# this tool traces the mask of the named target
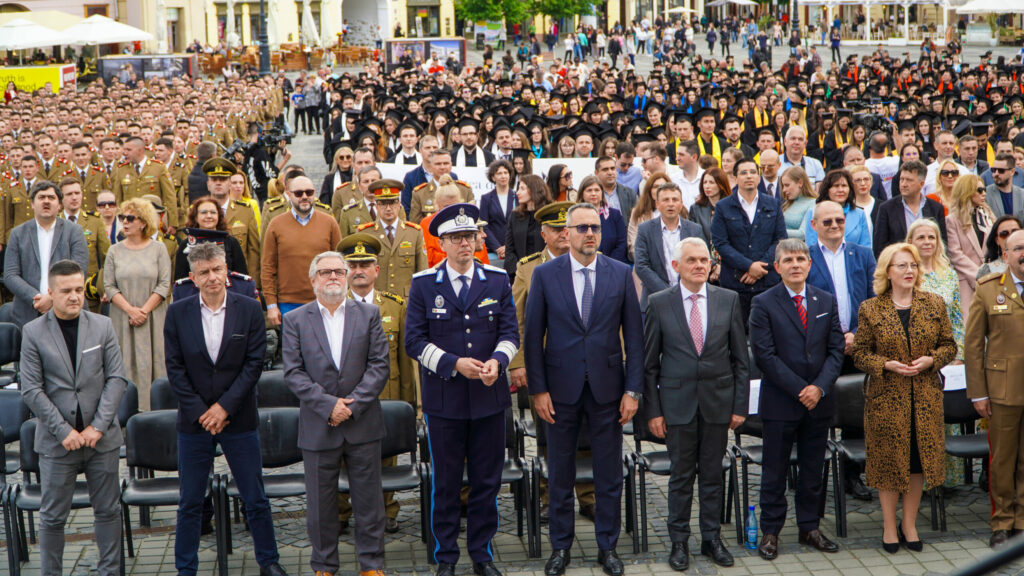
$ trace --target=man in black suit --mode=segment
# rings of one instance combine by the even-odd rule
[[[958,152],[961,163],[970,173],[979,176],[983,174],[991,168],[987,161],[979,157],[979,142],[977,137],[973,134],[968,134],[961,137],[958,142]]]
[[[772,149],[768,149],[761,152],[759,158],[759,162],[761,169],[761,178],[758,185],[758,194],[766,194],[774,198],[780,203],[784,201],[781,189],[781,177],[779,170],[781,163],[780,157],[776,151]]]
[[[839,547],[819,531],[819,506],[822,496],[822,474],[829,423],[835,411],[834,396],[828,393],[840,373],[845,343],[835,298],[828,292],[806,283],[811,263],[808,247],[800,239],[784,239],[776,247],[774,265],[783,281],[754,298],[750,319],[750,339],[754,360],[762,373],[758,412],[763,420],[763,456],[760,500],[763,537],[757,551],[765,560],[775,560],[779,551],[779,534],[785,522],[787,477],[793,443],[797,443],[798,471],[795,503],[800,542],[824,552],[837,552]]]
[[[488,167],[495,158],[491,152],[478,146],[479,130],[479,123],[472,118],[464,118],[457,125],[461,139],[461,144],[452,148],[453,167]]]
[[[930,218],[936,221],[939,227],[943,242],[947,242],[944,208],[941,204],[922,194],[928,169],[921,161],[910,161],[904,163],[901,169],[900,184],[900,196],[891,199],[882,204],[875,224],[872,245],[876,260],[884,248],[891,244],[904,241],[910,224],[919,218]]]
[[[422,163],[414,168],[408,171],[403,179],[403,189],[401,193],[400,200],[405,213],[409,214],[411,209],[412,195],[412,190],[421,184],[428,182],[429,178],[427,170],[431,154],[440,147],[437,137],[432,135],[425,135],[421,137],[417,148],[422,159]]]
[[[671,461],[669,488],[668,528],[672,543],[669,564],[674,570],[683,571],[689,567],[690,516],[695,472],[699,471],[701,552],[720,566],[731,566],[735,561],[722,542],[720,531],[721,506],[723,501],[722,462],[727,446],[728,432],[743,423],[748,413],[749,363],[743,314],[737,293],[707,283],[711,267],[710,253],[703,238],[685,238],[676,245],[672,265],[680,279],[679,283],[650,297],[645,316],[645,414],[651,434],[665,439]]]
[[[270,506],[264,491],[255,384],[261,374],[266,345],[264,316],[257,300],[226,291],[227,267],[223,246],[213,243],[195,245],[189,252],[190,278],[199,290],[199,294],[176,302],[169,308],[164,329],[167,374],[179,403],[177,423],[180,487],[175,543],[175,565],[179,574],[196,574],[203,502],[217,444],[221,446],[244,503],[261,576],[283,576],[286,572],[280,567]]]

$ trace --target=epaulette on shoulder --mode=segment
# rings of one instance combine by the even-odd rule
[[[537,252],[527,256],[519,260],[518,264],[521,265],[528,263],[541,257],[544,252]]]
[[[335,190],[344,188],[349,186],[353,184],[353,182],[349,181],[351,182],[345,182],[341,183],[338,187],[335,188]]]
[[[977,280],[977,284],[983,284],[999,278],[1005,273],[1001,272],[995,272],[987,275]]]
[[[414,279],[422,277],[433,277],[437,272],[436,268],[429,268],[413,274],[412,278]]]
[[[425,182],[417,186],[413,189],[415,191],[425,187],[429,185],[429,182]]]
[[[323,209],[329,210],[331,209],[330,205],[324,203],[319,201],[315,201],[315,206],[316,206]]]
[[[353,202],[342,208],[343,212],[345,212],[351,210],[351,209],[359,207],[359,203]]]
[[[84,211],[85,213],[86,214],[93,217],[99,217],[98,213],[95,211]]]
[[[404,305],[405,301],[403,297],[397,295],[386,291],[379,291],[379,294],[383,297],[387,298],[401,305]]]
[[[69,169],[62,173],[62,177],[65,176],[67,176],[74,173],[74,171],[73,169]]]
[[[184,167],[184,163],[180,162],[175,162],[175,166],[180,168],[183,167]]]
[[[126,160],[121,162],[118,165],[119,167],[128,166],[130,165],[130,162]]]
[[[420,225],[408,221],[404,221],[404,226],[406,226],[418,231],[422,229]]]
[[[90,166],[92,170],[98,172],[103,173],[105,172],[105,168],[94,164]]]
[[[492,266],[488,264],[481,264],[482,268],[490,272],[499,273],[503,275],[507,275],[507,271],[505,269]]]
[[[455,180],[455,183],[458,185],[462,185],[467,187],[471,187],[470,186],[467,182],[460,180]]]
[[[285,202],[285,198],[282,196],[279,196],[268,199],[265,203],[265,206],[270,206],[272,207]]]
[[[176,286],[180,286],[186,284],[190,284],[194,282],[189,278],[188,277],[184,277],[174,282]]]
[[[375,222],[370,221],[372,222],[367,222],[363,224],[358,226],[357,229],[359,231],[375,226]]]
[[[164,234],[163,237],[163,239],[168,240],[173,240],[176,242],[177,242],[177,238],[173,235],[169,234]]]
[[[229,276],[245,281],[252,281],[252,277],[246,274],[234,271],[230,271]]]

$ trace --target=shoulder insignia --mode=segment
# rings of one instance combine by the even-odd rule
[[[539,251],[523,258],[519,260],[518,264],[520,265],[528,263],[541,257],[544,253]]]
[[[185,277],[175,281],[175,286],[179,286],[192,283],[192,281],[189,277]]]
[[[128,166],[130,165],[130,162],[126,160],[121,162],[118,165],[119,167]]]
[[[169,234],[164,234],[163,237],[164,240],[173,240],[176,242],[177,242],[177,238],[173,235]]]
[[[428,268],[414,274],[413,274],[412,278],[416,279],[422,277],[433,277],[437,271],[436,269],[432,268]]]
[[[229,276],[242,280],[247,281],[252,281],[252,277],[248,275],[240,273],[241,272],[230,271]]]
[[[367,222],[357,227],[357,230],[361,231],[368,228],[375,226],[375,222]]]
[[[92,165],[91,167],[93,171],[104,173],[105,169],[101,166]]]
[[[482,268],[490,272],[499,273],[507,276],[507,272],[505,269],[492,266],[488,264],[481,264]]]
[[[413,189],[415,191],[428,186],[429,184],[429,182],[425,182],[417,186]]]
[[[379,291],[378,293],[382,296],[391,300],[392,300],[401,305],[404,305],[405,301],[402,297],[392,293],[385,291]]]
[[[458,185],[462,185],[468,187],[470,187],[470,185],[464,181],[460,180],[455,180],[455,183]]]
[[[420,225],[411,222],[405,221],[403,221],[403,226],[408,227],[418,231],[422,229]]]
[[[98,213],[95,211],[85,211],[85,215],[86,214],[93,217],[99,217]]]
[[[354,208],[360,207],[358,203],[353,202],[343,207],[343,212],[346,212]]]
[[[283,196],[277,196],[269,199],[265,202],[265,206],[269,206],[273,207],[284,202],[285,200]]]
[[[74,170],[70,169],[68,169],[62,173],[62,177],[74,173]]]
[[[335,190],[348,187],[352,185],[354,183],[352,182],[344,182],[340,184]]]
[[[330,210],[331,207],[329,205],[319,201],[316,201],[315,204],[316,206],[321,208],[323,209]]]
[[[1001,277],[1005,272],[995,272],[987,275],[977,280],[977,284],[982,284],[990,282]]]
[[[184,167],[184,164],[180,162],[176,162],[175,165],[176,167],[180,167],[178,168]]]

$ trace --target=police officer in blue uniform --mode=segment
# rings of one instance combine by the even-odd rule
[[[467,509],[467,548],[476,574],[483,576],[502,576],[494,565],[490,542],[498,527],[496,499],[501,487],[501,473],[505,457],[505,412],[512,404],[505,371],[509,362],[517,353],[519,342],[517,321],[510,284],[505,270],[476,263],[473,256],[476,247],[478,207],[461,202],[440,210],[430,223],[430,232],[437,236],[448,258],[433,269],[414,274],[408,298],[405,343],[408,354],[419,361],[421,368],[421,399],[433,468],[431,529],[437,545],[432,552],[438,565],[437,576],[453,576],[459,556],[460,496],[464,470],[468,468],[469,490]]]

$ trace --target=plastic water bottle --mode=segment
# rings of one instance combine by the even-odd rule
[[[745,548],[751,550],[756,550],[758,545],[758,528],[754,505],[750,505],[749,508],[746,521],[746,535]]]

